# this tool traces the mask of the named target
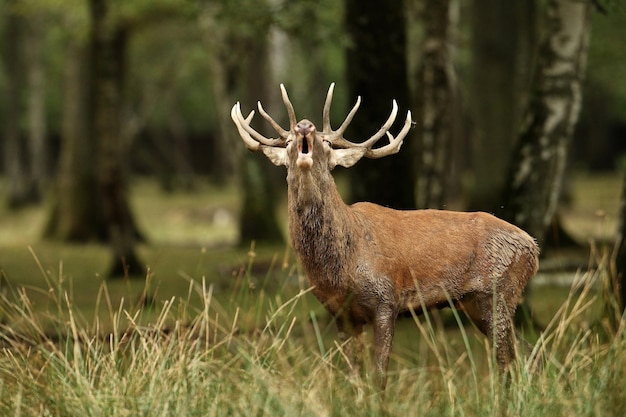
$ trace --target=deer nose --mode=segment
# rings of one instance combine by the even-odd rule
[[[303,136],[306,136],[314,131],[315,129],[314,125],[309,121],[307,120],[303,120],[296,125],[296,128],[297,132]]]

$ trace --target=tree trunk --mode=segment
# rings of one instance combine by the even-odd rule
[[[543,247],[545,234],[554,216],[560,193],[567,153],[578,117],[581,101],[581,85],[585,70],[590,31],[590,3],[571,0],[550,0],[548,4],[547,33],[541,44],[530,97],[518,143],[514,151],[507,182],[508,186],[504,199],[506,203],[504,215],[506,219],[520,226],[537,239]]]
[[[239,218],[239,245],[247,246],[252,241],[263,243],[280,243],[284,241],[277,221],[276,210],[276,193],[272,184],[271,176],[267,172],[267,160],[258,154],[247,154],[242,160],[240,174],[243,193],[242,207]]]
[[[346,27],[351,41],[346,53],[347,76],[349,96],[353,101],[359,94],[364,100],[346,135],[354,141],[365,140],[376,132],[388,117],[393,99],[398,102],[399,108],[397,120],[392,130],[398,131],[403,122],[409,102],[408,90],[404,5],[401,1],[380,2],[365,2],[358,0],[346,0]],[[356,201],[366,200],[399,209],[415,208],[415,169],[414,165],[413,140],[406,138],[402,151],[395,155],[378,160],[370,160],[364,159],[350,169],[350,199]]]
[[[417,105],[418,111],[416,115],[418,141],[417,204],[418,208],[443,208],[447,199],[447,192],[451,178],[451,154],[456,117],[456,77],[454,69],[452,32],[456,26],[456,19],[459,6],[457,0],[427,0],[424,5],[424,14],[425,36],[422,48],[422,61],[418,76],[417,93]]]
[[[283,242],[283,238],[277,218],[277,195],[274,174],[277,170],[259,155],[245,153],[230,117],[230,110],[235,101],[240,100],[243,108],[256,108],[257,101],[263,101],[271,110],[269,90],[279,86],[274,84],[268,61],[269,45],[268,35],[269,27],[244,23],[247,29],[244,34],[236,29],[243,23],[232,17],[224,20],[217,18],[222,12],[222,5],[215,2],[201,21],[205,34],[205,38],[211,52],[211,72],[215,99],[219,122],[219,136],[215,147],[218,158],[223,154],[220,176],[227,179],[227,175],[235,166],[241,186],[242,201],[239,217],[239,244],[246,246],[252,241],[267,243]],[[266,131],[267,123],[259,122],[259,132],[271,136],[276,133]],[[267,2],[258,2],[258,7],[268,7]]]
[[[96,177],[96,146],[90,132],[90,124],[88,72],[88,50],[85,44],[72,37],[67,42],[63,79],[63,88],[64,92],[62,113],[61,134],[62,138],[56,184],[56,192],[44,233],[44,237],[68,242],[103,241],[107,239],[108,233]]]
[[[123,107],[123,96],[126,66],[127,30],[111,22],[110,0],[90,0],[91,26],[91,60],[92,68],[91,103],[93,114],[93,139],[96,143],[97,163],[97,179],[100,192],[111,245],[113,250],[113,259],[110,271],[110,276],[139,276],[144,274],[144,268],[135,252],[135,242],[138,234],[127,196],[127,190],[125,164],[126,148],[122,135],[120,111]]]
[[[242,77],[242,53],[237,36],[232,27],[216,18],[218,11],[214,11],[208,16],[204,16],[199,20],[203,31],[203,38],[209,50],[209,67],[212,85],[212,89],[218,124],[213,146],[213,158],[211,176],[213,181],[222,184],[233,178],[236,171],[239,160],[236,156],[240,153],[232,150],[241,148],[230,115],[230,110],[237,99],[234,94],[238,82]],[[217,2],[214,7],[219,8]]]
[[[249,245],[251,241],[267,243],[276,243],[284,241],[278,222],[276,209],[278,197],[274,173],[276,168],[269,164],[267,160],[258,153],[250,156],[247,152],[240,166],[240,172],[243,194],[243,198],[240,219],[239,242],[243,245]],[[271,83],[266,81],[272,79],[267,61],[268,57],[268,44],[267,39],[247,40],[248,47],[244,48],[248,54],[248,60],[244,70],[246,97],[246,103],[255,103],[259,101],[266,103],[271,102],[269,88]],[[263,123],[258,131],[267,136],[272,136],[275,132],[269,131],[267,123]]]
[[[210,62],[213,96],[216,103],[217,116],[218,120],[218,127],[216,135],[214,139],[214,155],[211,174],[213,180],[219,184],[223,184],[233,177],[235,170],[235,161],[233,149],[237,143],[232,121],[230,117],[230,109],[233,103],[231,90],[233,85],[232,74],[234,68],[228,64],[227,57],[231,53],[224,53],[224,43],[217,44],[212,42],[209,45],[212,46]],[[219,29],[211,32],[210,37],[219,36]]]
[[[472,153],[473,179],[469,204],[470,210],[480,210],[497,213],[501,203],[500,198],[505,186],[505,175],[507,168],[507,159],[513,147],[519,113],[518,75],[525,64],[519,61],[518,48],[520,34],[519,15],[514,4],[500,0],[474,0],[471,10],[472,26],[472,72],[470,104],[473,124],[472,137],[473,146]],[[532,1],[519,2],[527,7],[532,5]]]

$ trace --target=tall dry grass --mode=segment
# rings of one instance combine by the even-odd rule
[[[591,306],[612,294],[597,290],[609,275],[605,267],[577,274],[566,301],[533,345],[512,366],[506,377],[497,372],[490,345],[462,322],[462,317],[453,311],[460,348],[450,340],[452,331],[436,324],[434,316],[414,317],[410,327],[421,348],[394,356],[386,395],[379,394],[367,359],[359,376],[351,373],[341,345],[334,341],[331,325],[319,313],[293,267],[282,267],[280,291],[269,291],[250,275],[251,267],[237,278],[230,296],[218,302],[209,282],[189,280],[188,298],[163,301],[156,313],[146,314],[146,307],[113,304],[104,284],[100,287],[94,309],[107,311],[88,320],[72,304],[71,292],[64,280],[46,277],[49,308],[42,315],[25,289],[13,289],[0,295],[0,416],[332,416],[337,415],[468,416],[626,416],[626,342],[624,317],[610,320],[611,325],[586,319]],[[542,366],[536,367],[534,358],[541,358]],[[422,355],[424,360],[408,357]]]

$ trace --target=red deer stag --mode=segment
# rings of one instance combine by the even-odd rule
[[[300,260],[316,297],[336,319],[340,337],[359,336],[365,323],[373,323],[375,343],[375,364],[384,390],[396,318],[400,312],[446,306],[451,301],[465,312],[491,341],[495,349],[498,364],[503,370],[515,354],[512,317],[526,285],[538,268],[538,248],[534,239],[521,229],[489,214],[480,212],[471,213],[433,210],[400,211],[365,202],[346,206],[337,190],[330,171],[336,166],[350,167],[363,157],[378,158],[397,153],[411,125],[411,115],[408,111],[403,128],[395,139],[388,131],[397,115],[397,105],[394,99],[390,117],[377,133],[362,143],[352,143],[342,136],[360,105],[360,97],[337,131],[331,128],[330,113],[334,84],[330,85],[323,111],[323,128],[321,132],[307,119],[298,122],[285,88],[281,85],[282,97],[288,112],[290,127],[286,131],[258,104],[259,113],[279,133],[276,139],[266,138],[249,126],[255,111],[244,118],[238,102],[232,109],[231,115],[241,137],[250,151],[261,151],[276,165],[287,166],[289,232],[292,245]],[[386,133],[390,143],[378,148],[371,148]]]

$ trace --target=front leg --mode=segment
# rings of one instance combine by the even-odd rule
[[[387,379],[387,372],[392,345],[395,328],[395,322],[397,317],[397,313],[392,307],[386,306],[382,306],[377,309],[374,321],[375,355],[375,362],[377,374],[382,392],[385,390]]]

